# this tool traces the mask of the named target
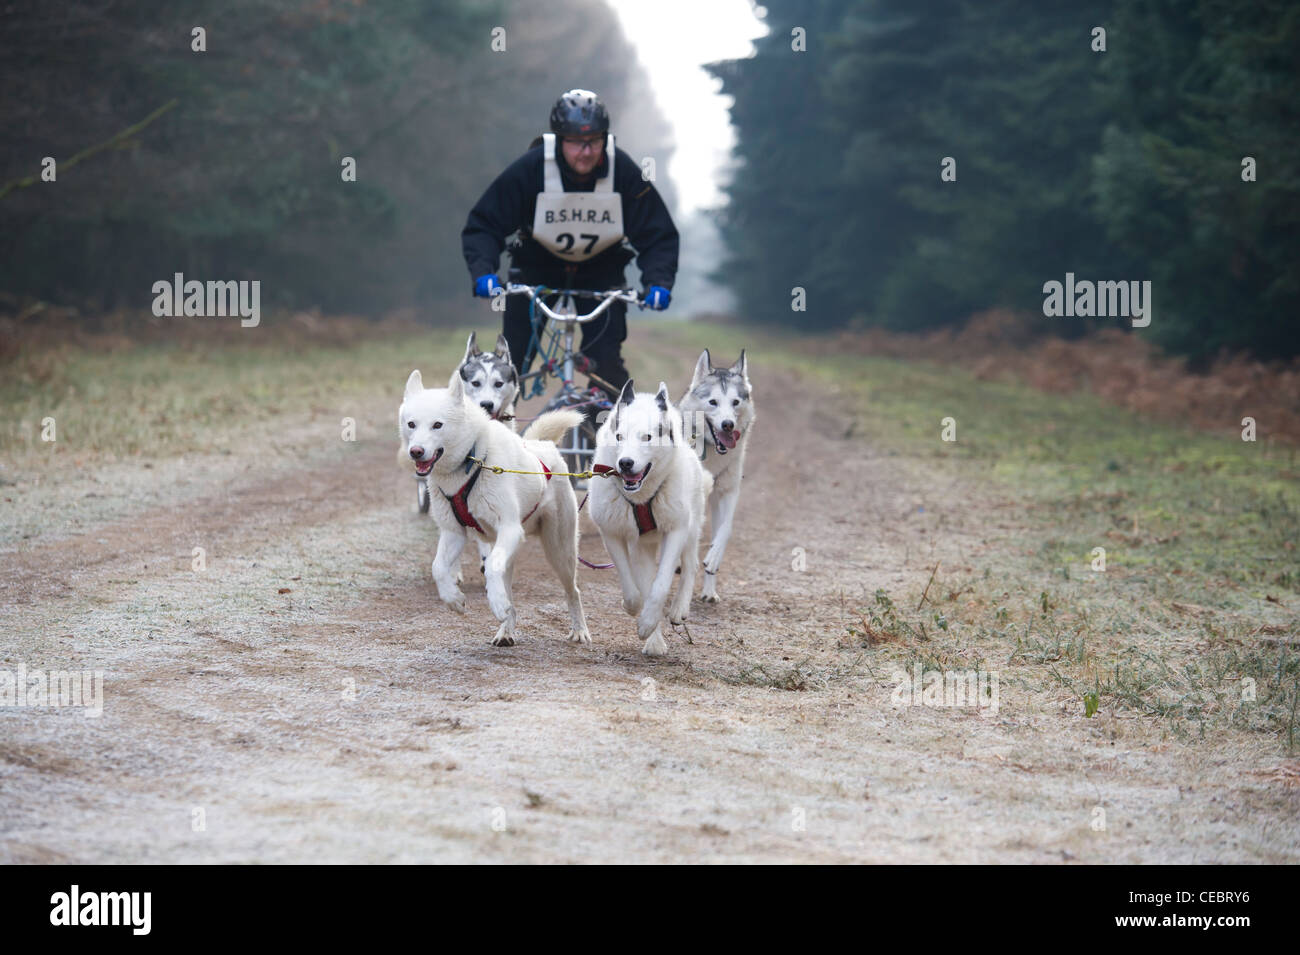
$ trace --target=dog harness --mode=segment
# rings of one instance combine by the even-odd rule
[[[468,497],[482,472],[483,464],[474,467],[474,449],[472,448],[464,463],[467,472],[473,467],[473,473],[461,488],[453,495],[444,494],[451,507],[458,522],[462,527],[471,528],[482,533],[486,533],[469,509]],[[538,459],[545,476],[546,482],[550,481],[552,474],[544,462]],[[519,522],[524,524],[540,506],[541,497],[536,505]]]
[[[657,529],[657,524],[654,517],[651,505],[653,500],[653,495],[652,498],[643,503],[633,505],[634,517],[640,536]]]
[[[632,504],[634,518],[639,534],[643,535],[658,528],[653,514],[652,505],[656,493],[651,498],[641,504]],[[593,465],[592,470],[596,475],[616,470],[608,465]]]

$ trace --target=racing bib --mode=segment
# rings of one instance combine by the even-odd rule
[[[566,261],[581,263],[624,239],[621,195],[613,189],[615,150],[613,134],[607,134],[606,149],[608,168],[606,176],[597,180],[591,192],[564,191],[556,154],[556,135],[549,133],[543,135],[544,155],[544,191],[538,194],[532,237],[551,253]]]

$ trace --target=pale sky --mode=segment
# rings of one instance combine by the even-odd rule
[[[724,201],[717,187],[735,139],[727,114],[731,98],[719,94],[721,82],[702,70],[701,63],[746,57],[752,53],[752,40],[767,32],[749,0],[605,0],[615,12],[650,81],[658,106],[673,127],[676,149],[667,172],[678,193],[682,217]],[[689,104],[687,108],[673,108],[679,103]]]

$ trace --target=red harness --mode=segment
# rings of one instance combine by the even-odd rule
[[[652,499],[642,503],[633,505],[633,513],[640,536],[657,529],[657,524],[655,520],[651,506]]]
[[[644,503],[632,505],[634,518],[639,534],[643,535],[658,528],[653,514],[652,507],[653,496]],[[614,471],[613,467],[606,465],[593,465],[592,472],[598,474]]]
[[[444,494],[451,507],[460,526],[474,529],[482,533],[486,533],[482,527],[472,514],[468,505],[468,497],[483,470],[483,466],[479,465],[473,474],[461,488],[453,495]],[[526,522],[540,505],[541,498],[521,520],[521,524]],[[551,479],[552,475],[548,467],[538,458],[547,482]]]

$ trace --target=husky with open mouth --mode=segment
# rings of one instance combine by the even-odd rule
[[[418,369],[409,376],[398,416],[399,432],[407,457],[430,486],[430,511],[440,530],[432,574],[441,599],[456,611],[465,612],[465,596],[459,587],[459,562],[467,538],[489,545],[485,567],[487,598],[493,613],[501,623],[492,642],[496,647],[515,644],[516,616],[511,587],[517,552],[527,533],[539,535],[546,557],[565,590],[571,619],[570,640],[589,644],[590,640],[577,583],[578,507],[571,483],[565,478],[551,478],[551,474],[568,470],[554,442],[584,419],[578,411],[557,411],[539,416],[520,436],[468,398],[465,380],[457,369],[446,389],[425,389]],[[493,466],[531,473],[494,473]]]
[[[706,348],[697,361],[690,386],[679,405],[692,445],[701,454],[703,465],[714,479],[708,503],[712,539],[704,560],[705,576],[701,599],[718,602],[717,576],[732,529],[742,481],[745,453],[755,416],[751,385],[748,378],[745,349],[741,350],[739,359],[730,367],[714,368],[710,354]]]
[[[669,400],[667,386],[661,382],[656,394],[635,394],[634,382],[629,379],[598,434],[593,471],[611,472],[591,485],[591,515],[619,573],[627,612],[637,617],[637,631],[646,655],[659,656],[668,650],[662,632],[662,618],[678,565],[682,576],[667,616],[675,626],[686,620],[699,563],[698,555],[705,505],[713,481],[689,444],[684,441],[681,416]]]
[[[494,352],[482,352],[477,345],[475,332],[470,332],[466,350],[458,371],[465,384],[468,399],[483,408],[492,419],[501,421],[517,431],[515,406],[520,392],[518,373],[512,362],[508,343],[503,335],[498,334]],[[417,474],[419,513],[427,513],[430,508],[426,478]],[[485,559],[485,551],[480,555]]]

